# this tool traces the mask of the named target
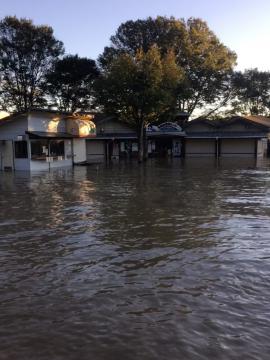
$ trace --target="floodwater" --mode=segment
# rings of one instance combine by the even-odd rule
[[[257,163],[253,160],[224,160],[218,164],[213,161],[187,159],[185,163],[178,161],[150,161],[147,165],[127,164],[115,164],[107,168],[100,166],[81,167],[40,174],[0,173],[0,360],[71,360],[198,359],[258,359],[262,360],[270,358],[270,165],[268,161]]]

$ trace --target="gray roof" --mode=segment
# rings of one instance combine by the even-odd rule
[[[187,132],[190,127],[195,124],[204,124],[208,125],[213,128],[217,129],[217,131],[226,131],[226,127],[240,121],[243,122],[251,124],[259,129],[265,130],[269,130],[270,128],[270,118],[263,116],[233,116],[229,118],[224,118],[211,120],[203,118],[200,118],[192,120],[187,122],[184,127]]]

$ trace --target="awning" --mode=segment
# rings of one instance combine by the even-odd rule
[[[75,136],[70,135],[72,134],[64,133],[47,132],[31,131],[27,131],[26,133],[28,134],[30,139],[71,139]]]
[[[147,134],[147,138],[153,138],[151,139],[158,138],[168,138],[185,137],[186,135],[187,134],[183,131],[174,131],[176,132],[170,131],[147,131],[146,134]]]

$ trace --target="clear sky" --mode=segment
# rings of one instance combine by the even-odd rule
[[[77,54],[95,59],[103,50],[104,46],[108,45],[110,36],[115,32],[120,23],[130,19],[144,18],[148,16],[164,15],[179,18],[199,17],[206,20],[211,30],[213,30],[222,42],[236,52],[238,56],[238,69],[257,67],[261,70],[270,70],[270,0],[134,0],[130,1],[120,0],[0,0],[0,19],[9,14],[33,19],[36,24],[47,24],[53,27],[57,38],[64,42],[67,53]]]

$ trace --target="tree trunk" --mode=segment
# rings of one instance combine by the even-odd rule
[[[145,126],[144,125],[143,134],[143,145],[144,149],[143,160],[146,161],[147,161],[148,157],[148,144],[146,130]]]
[[[144,158],[144,121],[142,121],[139,127],[138,132],[138,162],[141,163],[143,162]]]

